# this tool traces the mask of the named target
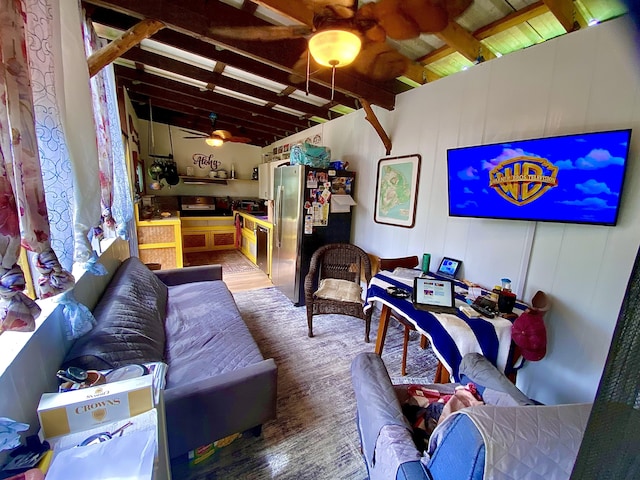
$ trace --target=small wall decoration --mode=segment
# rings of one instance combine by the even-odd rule
[[[204,168],[212,170],[217,170],[219,166],[223,163],[215,159],[213,154],[208,155],[204,154],[200,154],[196,153],[197,154],[193,154],[192,159],[194,165],[200,168]]]
[[[420,171],[421,156],[417,154],[379,159],[378,165],[374,217],[376,223],[412,228],[415,223],[416,206]]]

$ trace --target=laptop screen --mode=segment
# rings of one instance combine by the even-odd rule
[[[439,267],[437,273],[449,277],[456,278],[458,272],[462,263],[462,261],[447,257],[444,257],[441,262]]]
[[[446,280],[433,279],[431,278],[416,277],[414,281],[414,299],[415,303],[424,305],[442,307],[455,307],[455,302],[454,287],[453,282]]]

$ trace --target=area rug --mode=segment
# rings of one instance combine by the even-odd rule
[[[357,353],[374,350],[379,313],[374,314],[371,330],[371,343],[364,343],[364,321],[355,318],[336,315],[314,316],[314,338],[307,337],[306,307],[295,307],[276,287],[235,293],[234,297],[242,315],[265,357],[273,357],[278,366],[278,388],[277,419],[266,423],[261,437],[243,437],[217,452],[204,463],[190,469],[183,464],[173,466],[174,478],[194,480],[236,479],[261,480],[271,479],[326,480],[367,478],[367,471],[361,456],[355,418],[356,410],[350,375],[350,364]],[[429,382],[434,378],[437,360],[430,349],[420,350],[416,331],[409,344],[408,376],[400,377],[403,329],[392,319],[382,356],[394,383]]]
[[[221,250],[217,251],[197,252],[184,253],[184,266],[192,266],[218,264],[222,265],[223,270],[223,274],[243,273],[258,270],[258,267],[249,260],[241,253],[237,250]]]

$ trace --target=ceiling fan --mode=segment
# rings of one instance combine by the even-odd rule
[[[186,139],[204,139],[207,144],[214,147],[220,146],[227,142],[242,143],[248,143],[252,141],[249,137],[235,136],[227,130],[215,129],[215,124],[217,120],[217,114],[212,112],[208,115],[211,122],[212,132],[209,134],[185,130],[182,131],[195,135],[182,137]]]
[[[304,0],[303,2],[313,13],[313,25],[301,26],[217,27],[210,29],[210,34],[242,40],[271,41],[305,37],[309,38],[309,48],[312,58],[318,65],[337,67],[352,64],[355,71],[375,81],[387,81],[402,75],[411,61],[386,42],[387,37],[394,40],[405,40],[418,37],[422,33],[436,33],[443,30],[451,20],[463,13],[474,0],[381,0],[377,2],[364,3],[359,9],[357,0]],[[323,48],[314,46],[315,39],[327,31],[336,32],[347,32],[357,37],[361,46],[349,61],[316,58],[316,52]],[[308,53],[304,52],[294,66],[290,80],[297,83],[305,80],[308,60]],[[339,52],[350,48],[341,43]]]

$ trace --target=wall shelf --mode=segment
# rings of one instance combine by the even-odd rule
[[[181,175],[180,178],[185,185],[195,185],[212,184],[216,184],[227,185],[227,179],[213,178],[206,177],[186,176]]]

